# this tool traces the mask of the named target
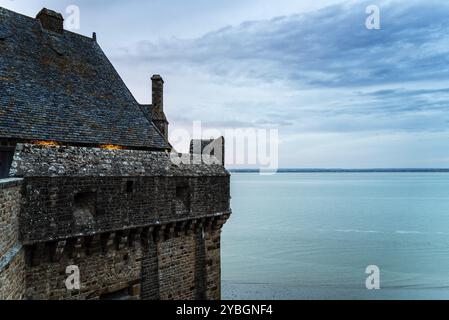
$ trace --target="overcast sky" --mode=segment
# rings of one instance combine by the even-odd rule
[[[280,167],[341,167],[345,168],[400,167],[449,167],[449,1],[342,1],[194,0],[118,1],[114,0],[80,1],[0,0],[0,6],[33,16],[44,6],[64,14],[68,4],[80,7],[80,33],[87,35],[97,32],[98,41],[140,103],[151,102],[150,74],[160,73],[166,82],[165,110],[170,122],[170,130],[191,127],[194,120],[203,120],[203,126],[217,128],[279,128],[280,147],[279,161]],[[380,7],[381,30],[367,30],[365,9],[371,3]]]

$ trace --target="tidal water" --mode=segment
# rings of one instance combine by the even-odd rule
[[[449,299],[449,173],[286,173],[264,176],[254,173],[233,173],[231,180],[231,189],[233,214],[223,229],[222,238],[222,299]],[[369,265],[377,265],[380,270],[380,290],[366,290],[365,281],[368,276],[365,271]]]

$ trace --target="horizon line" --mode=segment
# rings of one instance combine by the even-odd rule
[[[260,172],[265,170],[275,172],[281,173],[296,172],[302,172],[306,173],[311,172],[449,172],[449,168],[281,168],[275,169],[253,168],[227,168],[228,171],[233,172]]]

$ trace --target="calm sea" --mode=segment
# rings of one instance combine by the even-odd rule
[[[449,299],[449,173],[286,173],[266,176],[250,173],[233,173],[231,180],[231,189],[233,214],[223,229],[222,238],[222,299],[445,299]],[[380,290],[366,290],[365,285],[365,268],[371,264],[380,268]]]

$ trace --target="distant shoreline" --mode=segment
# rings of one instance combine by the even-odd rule
[[[384,168],[362,169],[341,169],[337,168],[319,169],[321,168],[313,169],[287,168],[281,168],[274,171],[277,173],[449,173],[449,168],[445,169],[441,168]],[[234,173],[260,173],[260,169],[228,169],[229,172]]]

